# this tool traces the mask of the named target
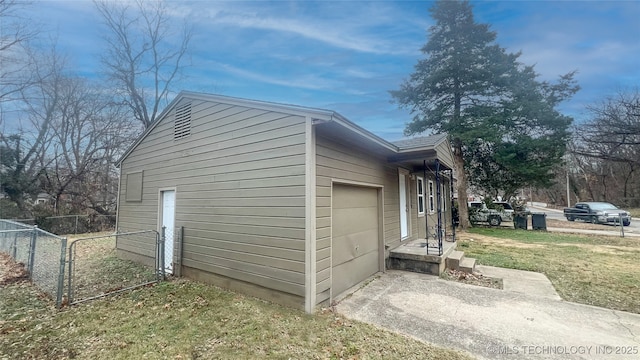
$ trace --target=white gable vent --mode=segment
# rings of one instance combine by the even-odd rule
[[[191,102],[177,106],[175,110],[174,135],[174,140],[181,139],[187,137],[191,134]]]

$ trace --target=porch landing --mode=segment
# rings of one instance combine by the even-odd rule
[[[453,242],[443,241],[443,250],[442,255],[437,255],[439,249],[435,248],[429,248],[427,253],[427,239],[416,239],[403,244],[391,250],[386,262],[388,269],[402,270],[435,275],[439,275],[447,268],[473,273],[475,266],[475,259],[465,258],[464,253],[456,250],[457,243]]]

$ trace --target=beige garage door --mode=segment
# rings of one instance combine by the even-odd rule
[[[332,292],[334,297],[379,271],[379,226],[378,189],[372,188],[334,184],[333,189],[332,214]]]

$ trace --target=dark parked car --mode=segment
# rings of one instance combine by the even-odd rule
[[[573,207],[564,209],[564,214],[568,221],[573,221],[577,219],[594,223],[618,223],[622,221],[623,225],[626,226],[630,225],[631,220],[631,216],[629,212],[618,208],[614,205],[606,202],[579,202]]]

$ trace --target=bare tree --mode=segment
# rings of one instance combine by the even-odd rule
[[[30,58],[25,54],[23,46],[38,33],[37,27],[33,25],[33,22],[26,19],[21,15],[21,11],[25,4],[25,2],[14,0],[0,0],[0,102],[15,99],[13,95],[19,95],[19,93],[33,82],[28,69],[30,65]]]
[[[587,107],[592,116],[588,122],[574,126],[577,140],[576,153],[584,156],[606,160],[640,164],[638,154],[640,146],[640,91],[636,91],[627,93],[621,92],[616,97],[608,98],[600,104]]]
[[[185,24],[179,32],[173,26],[165,3],[161,1],[146,1],[138,0],[134,3],[101,1],[94,1],[108,31],[105,37],[106,47],[102,61],[106,74],[116,87],[123,102],[132,112],[134,117],[146,128],[152,124],[161,110],[162,104],[166,99],[173,81],[180,74],[191,37],[191,31]]]
[[[61,75],[64,61],[53,51],[47,54],[37,53],[29,53],[31,60],[29,70],[34,81],[32,85],[21,89],[20,104],[23,108],[23,112],[31,125],[27,129],[21,128],[14,134],[0,134],[1,145],[5,153],[12,155],[2,159],[2,189],[19,208],[23,212],[27,210],[25,204],[26,196],[32,195],[37,189],[38,176],[46,166],[45,157],[48,148],[51,144],[51,124],[56,115],[59,98],[59,91],[62,81]]]
[[[588,121],[574,126],[574,139],[571,150],[575,172],[581,176],[576,178],[583,197],[594,200],[606,200],[634,206],[640,205],[640,181],[638,173],[640,166],[640,91],[619,92],[616,96],[605,99],[602,103],[587,107],[592,116]]]
[[[55,119],[52,124],[53,140],[49,155],[52,159],[51,165],[46,170],[44,176],[47,185],[57,204],[62,204],[61,199],[64,194],[67,206],[77,212],[90,209],[102,214],[107,214],[115,209],[110,202],[115,202],[115,194],[108,194],[117,178],[111,169],[116,157],[134,137],[132,130],[137,127],[131,125],[119,106],[115,106],[103,90],[81,78],[73,77],[66,77],[57,95],[59,99]]]
[[[21,92],[22,115],[28,127],[15,134],[0,134],[1,167],[0,176],[2,189],[24,214],[30,209],[27,199],[43,190],[54,197],[55,212],[84,212],[91,210],[100,214],[111,214],[115,209],[117,174],[114,170],[114,163],[139,132],[140,126],[125,113],[125,109],[112,101],[112,95],[106,89],[74,75],[70,72],[65,60],[53,48],[49,53],[32,55],[39,61],[34,61],[30,70],[37,81],[31,86]]]

